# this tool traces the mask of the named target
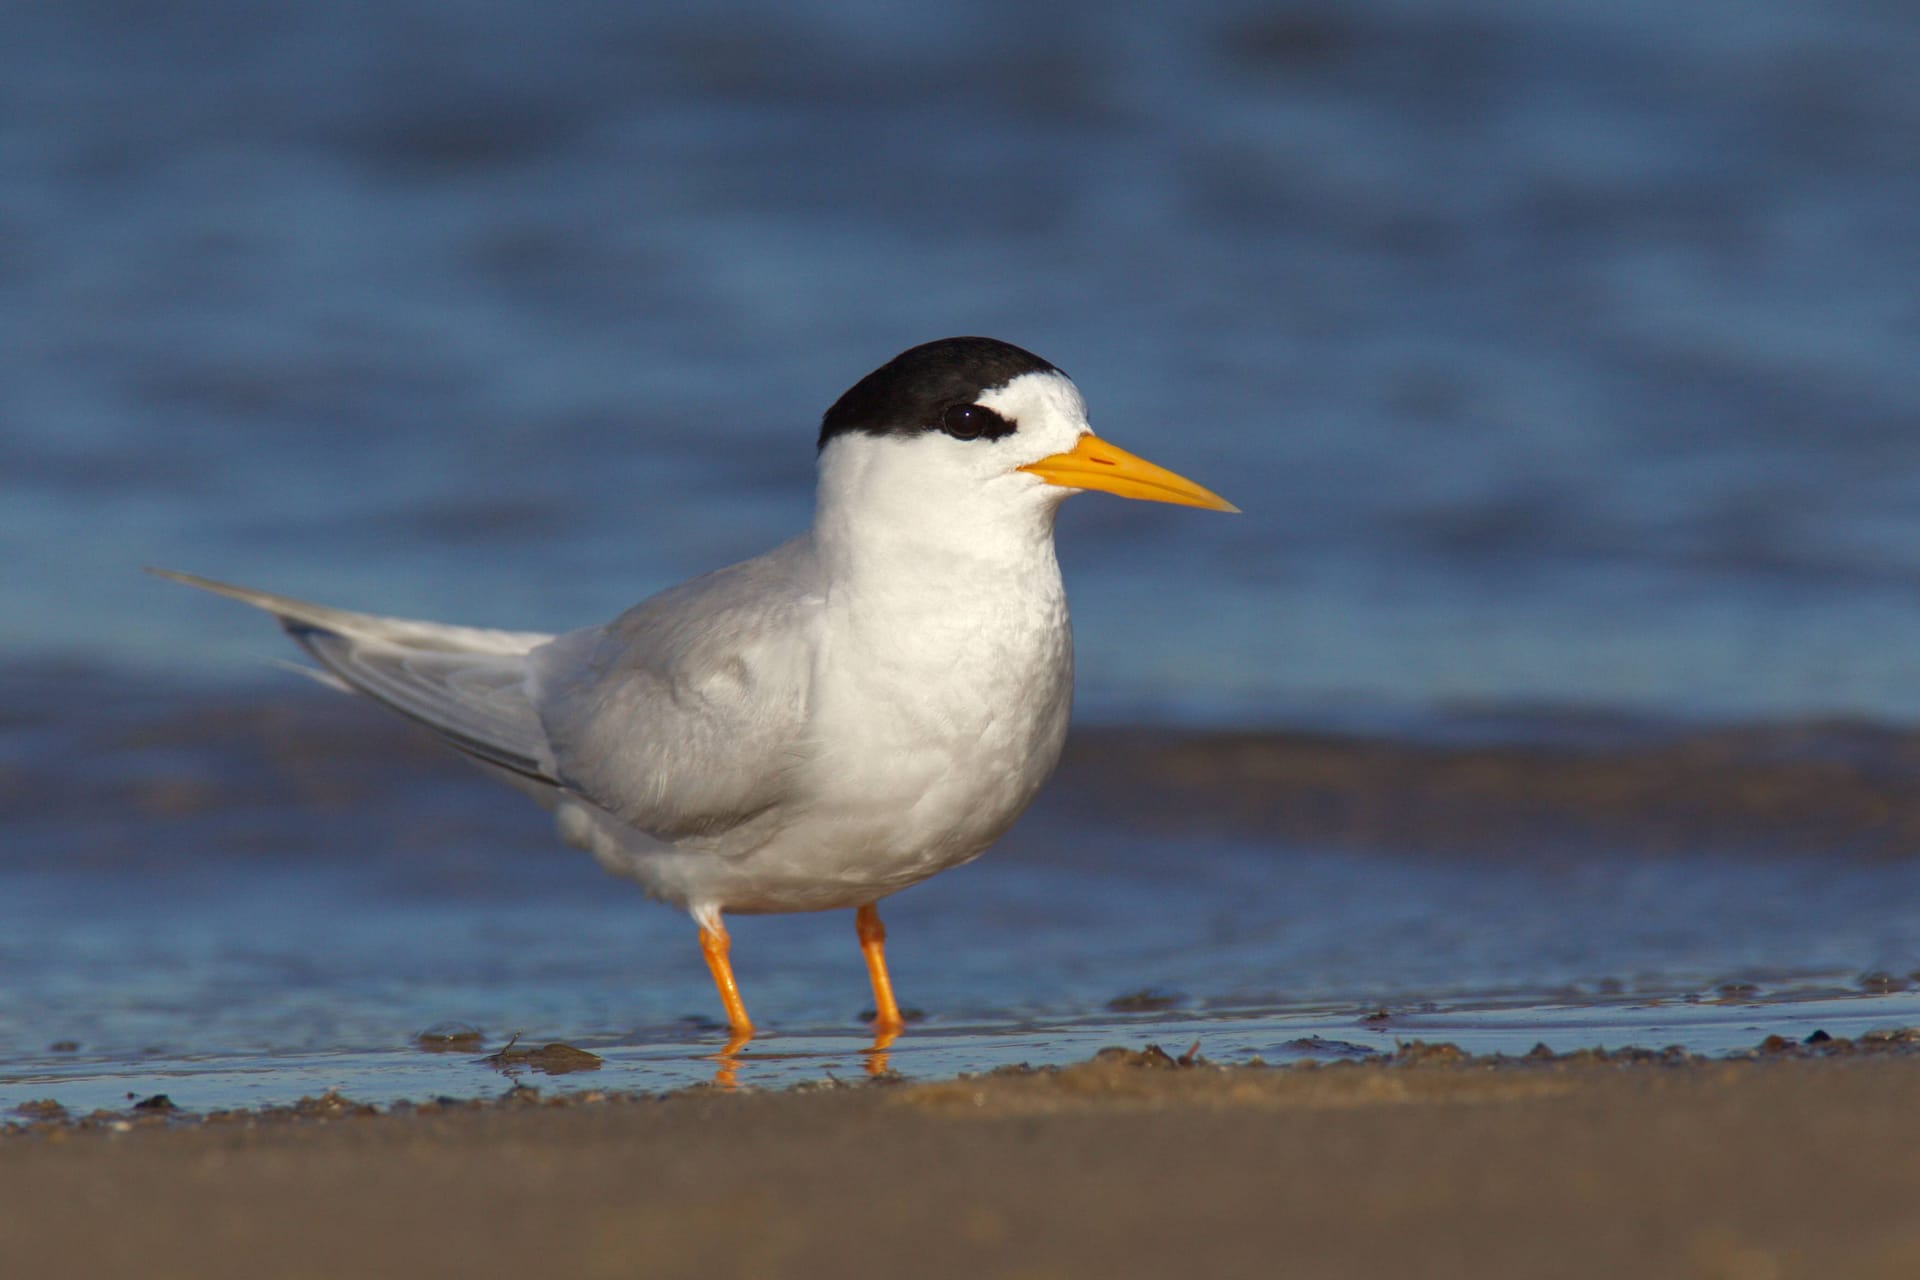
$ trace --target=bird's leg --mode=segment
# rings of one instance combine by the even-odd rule
[[[873,1024],[875,1031],[890,1038],[904,1026],[893,992],[884,957],[885,930],[874,904],[868,904],[859,908],[856,915],[856,928],[874,992],[876,1016]]]
[[[736,1049],[751,1037],[753,1030],[734,978],[729,959],[730,939],[716,911],[710,918],[701,918],[699,935],[703,952],[727,1016],[731,1037],[729,1051]]]

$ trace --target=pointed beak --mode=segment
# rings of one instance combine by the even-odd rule
[[[1053,484],[1073,489],[1101,491],[1128,498],[1177,504],[1237,513],[1240,509],[1212,492],[1179,475],[1140,458],[1092,434],[1082,436],[1073,449],[1017,468]]]

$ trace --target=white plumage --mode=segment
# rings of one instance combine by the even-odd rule
[[[1054,516],[1062,499],[1085,487],[1225,508],[1221,499],[1091,437],[1080,395],[1064,374],[1024,351],[984,339],[956,339],[912,349],[861,382],[829,412],[823,431],[816,516],[811,530],[762,555],[659,593],[607,624],[561,635],[486,630],[347,612],[179,573],[163,575],[264,608],[337,680],[430,729],[552,807],[563,836],[656,897],[690,910],[726,965],[721,914],[863,907],[863,943],[876,899],[979,855],[1021,814],[1057,763],[1071,704],[1072,653],[1066,601],[1053,548]],[[874,972],[882,1022],[893,1009],[882,968]],[[734,996],[728,1010],[738,1033],[748,1030]]]

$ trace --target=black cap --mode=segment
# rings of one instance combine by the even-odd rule
[[[913,435],[942,428],[943,415],[954,406],[974,403],[983,393],[1003,386],[1026,373],[1060,373],[1054,365],[1026,350],[995,339],[980,337],[953,337],[930,342],[905,351],[855,383],[823,416],[819,438],[820,448],[836,436],[854,432],[872,435]]]

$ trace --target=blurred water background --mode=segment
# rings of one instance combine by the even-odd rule
[[[1523,992],[1602,997],[1873,987],[1920,964],[1903,787],[1920,700],[1920,490],[1913,464],[1920,359],[1920,21],[1889,0],[1195,3],[1122,6],[361,2],[301,7],[87,0],[0,12],[0,1103],[213,1055],[250,1081],[204,1097],[281,1097],[299,1059],[398,1045],[442,1017],[678,1052],[677,1017],[710,1003],[683,921],[548,846],[539,816],[395,735],[357,748],[396,778],[348,785],[322,751],[344,714],[265,666],[287,651],[261,620],[138,575],[156,562],[367,610],[539,630],[594,623],[668,583],[764,549],[809,518],[816,417],[848,383],[908,344],[978,332],[1028,345],[1076,377],[1104,434],[1224,492],[1247,512],[1232,520],[1087,496],[1065,509],[1060,540],[1079,637],[1081,722],[1165,730],[1340,730],[1401,749],[1518,740],[1630,762],[1665,735],[1765,723],[1893,725],[1884,736],[1809,731],[1798,750],[1816,766],[1886,780],[1882,803],[1774,850],[1762,822],[1651,862],[1630,820],[1593,839],[1342,838],[1251,823],[1191,841],[1102,821],[1097,784],[1043,806],[1000,855],[902,898],[896,936],[911,1000],[975,1027],[1093,1019],[1136,984],[1177,989],[1179,1016],[1253,1007],[1283,1019]],[[841,920],[764,922],[756,1011],[792,1028],[840,1025],[860,990]]]

